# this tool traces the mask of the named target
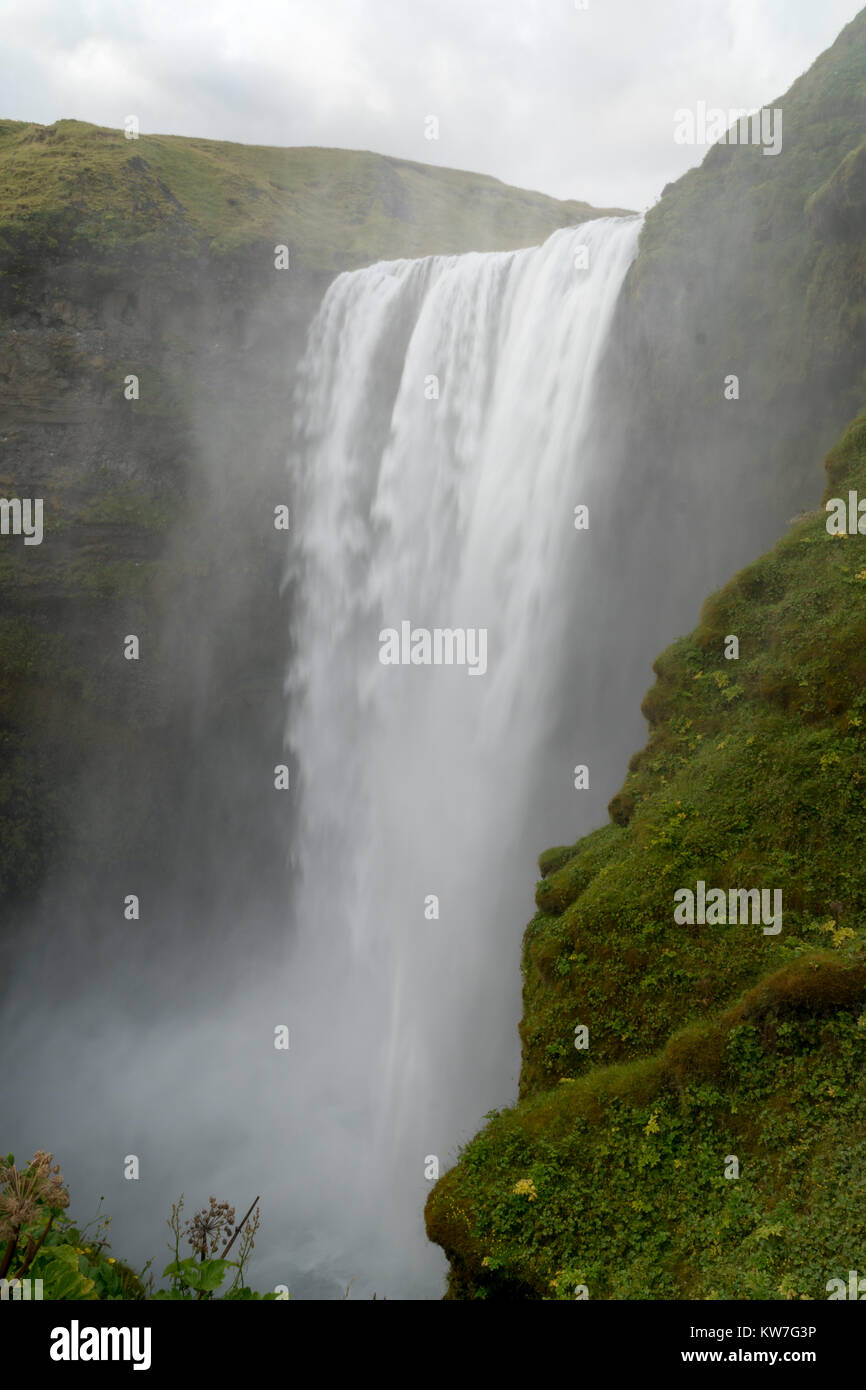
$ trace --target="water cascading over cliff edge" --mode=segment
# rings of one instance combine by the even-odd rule
[[[342,1247],[341,1264],[395,1296],[437,1296],[442,1257],[424,1244],[421,1214],[432,1155],[445,1166],[491,1102],[513,1099],[518,1066],[519,948],[537,847],[579,818],[572,778],[580,748],[550,742],[561,711],[573,644],[598,611],[591,531],[576,530],[574,509],[598,493],[603,464],[592,422],[595,380],[619,290],[636,250],[640,219],[603,219],[555,234],[541,247],[517,252],[393,262],[342,275],[330,287],[312,329],[297,388],[299,429],[289,572],[299,598],[292,634],[287,738],[299,810],[295,841],[297,934],[289,964],[288,1013],[292,1026],[292,1107],[303,1107],[310,1150],[303,1161],[318,1177],[308,1217],[321,1253]],[[451,629],[486,636],[486,666],[381,663],[382,631]],[[581,690],[569,691],[573,724],[580,725]]]

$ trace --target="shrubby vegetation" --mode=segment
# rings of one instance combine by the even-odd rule
[[[169,1282],[168,1289],[155,1289],[150,1260],[143,1270],[137,1272],[110,1254],[110,1217],[99,1217],[83,1228],[66,1216],[70,1195],[52,1155],[39,1150],[27,1164],[17,1168],[12,1153],[0,1162],[0,1279],[41,1281],[44,1300],[180,1300],[184,1299],[275,1300],[280,1296],[274,1292],[262,1294],[245,1285],[245,1274],[260,1223],[258,1198],[237,1224],[234,1208],[211,1197],[208,1205],[187,1221],[183,1220],[183,1196],[174,1204],[168,1221],[174,1257],[161,1273]],[[191,1247],[192,1255],[183,1255],[183,1245]]]

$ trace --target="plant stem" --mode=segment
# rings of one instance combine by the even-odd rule
[[[242,1220],[235,1229],[234,1233],[224,1249],[221,1258],[225,1258],[230,1250],[240,1232],[260,1199],[258,1195],[251,1204],[247,1212]]]
[[[0,1278],[5,1278],[17,1246],[18,1238],[20,1227],[16,1227],[13,1231],[7,1246],[2,1265],[0,1265]]]
[[[52,1212],[37,1243],[33,1244],[32,1240],[30,1241],[27,1256],[19,1272],[19,1277],[23,1277],[26,1273],[39,1251],[53,1223],[54,1217],[54,1213]]]

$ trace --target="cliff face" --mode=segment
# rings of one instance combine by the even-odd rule
[[[135,876],[127,855],[142,855],[153,870],[173,840],[164,813],[165,802],[192,814],[177,758],[203,720],[253,688],[267,690],[268,728],[279,748],[281,657],[272,644],[284,547],[273,527],[273,506],[285,500],[288,412],[280,419],[290,373],[326,277],[313,272],[294,276],[291,300],[274,295],[253,251],[218,260],[207,252],[188,260],[158,247],[83,258],[69,240],[30,262],[10,251],[2,284],[7,301],[0,347],[0,482],[3,496],[44,498],[45,540],[27,549],[14,537],[3,538],[4,613],[0,633],[8,777],[0,884],[11,898],[36,884],[48,868],[75,867],[84,882],[114,872]],[[127,633],[140,636],[143,658],[133,682],[121,651]],[[137,377],[138,399],[125,399],[129,375]]]
[[[863,138],[866,121],[866,12],[862,13],[786,94],[766,104],[783,112],[781,152],[770,157],[755,145],[715,144],[699,166],[668,188],[646,218],[638,255],[620,304],[604,414],[611,424],[610,452],[631,461],[632,476],[652,468],[669,546],[694,545],[693,518],[720,503],[728,525],[704,525],[701,536],[712,588],[776,540],[796,511],[813,505],[820,483],[815,466],[863,405],[866,352],[866,252],[860,230],[866,213]],[[746,474],[736,471],[744,456],[755,461]]]

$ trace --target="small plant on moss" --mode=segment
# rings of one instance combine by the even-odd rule
[[[837,949],[841,947],[844,942],[852,940],[856,938],[856,933],[852,928],[845,926],[839,926],[835,920],[831,920],[820,925],[820,930],[831,935],[832,946]]]
[[[526,1196],[530,1202],[537,1199],[537,1193],[533,1179],[521,1179],[513,1186],[513,1193],[516,1195]]]

